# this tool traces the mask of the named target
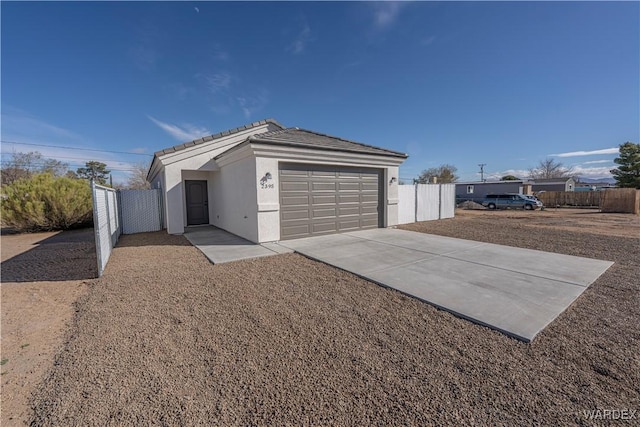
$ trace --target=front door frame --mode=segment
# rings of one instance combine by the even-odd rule
[[[186,220],[187,226],[194,225],[200,225],[209,224],[209,218],[208,195],[208,184],[207,180],[184,180],[185,190],[185,196],[186,216]],[[194,218],[190,218],[190,192],[189,186],[196,183],[204,184],[204,188],[203,195],[204,220],[199,220],[194,222]],[[195,205],[200,205],[200,203],[196,203]]]

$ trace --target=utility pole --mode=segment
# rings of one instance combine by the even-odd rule
[[[486,166],[486,164],[482,163],[484,164],[478,164],[479,168],[480,166],[481,182],[484,182],[484,166]]]

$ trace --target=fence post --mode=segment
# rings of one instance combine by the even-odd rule
[[[113,232],[111,228],[110,205],[109,197],[108,192],[104,191],[105,197],[106,214],[107,218],[107,227],[109,235],[110,242],[110,246],[113,247]]]
[[[418,221],[418,186],[421,184],[415,183],[414,186],[414,223]]]
[[[439,191],[438,198],[438,218],[439,220],[442,219],[442,185],[444,184],[438,184],[438,193]]]
[[[102,263],[101,250],[100,252],[101,245],[99,229],[99,222],[97,204],[97,197],[95,183],[93,179],[91,181],[93,212],[94,233],[96,249],[97,256],[97,260],[98,276],[102,274]]]

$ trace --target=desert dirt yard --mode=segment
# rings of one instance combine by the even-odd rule
[[[30,416],[29,400],[33,391],[44,379],[48,371],[52,368],[56,354],[60,351],[74,313],[73,303],[87,291],[86,281],[96,277],[96,260],[93,229],[64,232],[32,233],[3,235],[0,242],[1,250],[1,354],[2,364],[0,368],[1,424],[5,426],[22,425]]]
[[[70,281],[87,284],[87,292],[69,287],[65,305],[72,320],[44,379],[23,384],[21,397],[30,394],[28,416],[5,423],[5,381],[13,359],[3,365],[3,425],[27,421],[35,425],[425,425],[433,424],[518,425],[595,425],[603,422],[588,418],[598,410],[640,411],[640,279],[640,218],[629,215],[601,214],[594,211],[456,211],[456,218],[408,225],[403,229],[615,261],[613,265],[529,345],[326,265],[292,254],[213,265],[181,236],[170,236],[163,232],[122,236],[101,279]],[[5,265],[3,261],[2,318],[3,359],[6,334],[22,328],[24,334],[35,328],[27,318],[4,312],[14,283],[5,283]],[[33,314],[47,309],[46,301],[34,298],[24,303]],[[27,283],[39,290],[52,282]]]

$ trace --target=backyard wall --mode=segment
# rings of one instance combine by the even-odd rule
[[[602,192],[603,194],[601,204],[601,211],[611,213],[625,213],[640,214],[640,190],[629,188],[619,188],[617,189],[608,189]]]
[[[576,192],[574,191],[548,191],[535,196],[547,207],[571,206],[578,207],[600,207],[603,192],[595,191]]]

